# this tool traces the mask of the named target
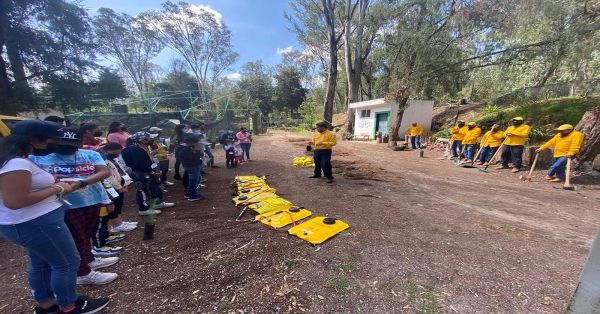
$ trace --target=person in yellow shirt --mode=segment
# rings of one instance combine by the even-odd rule
[[[501,154],[501,165],[496,169],[509,169],[508,163],[512,160],[513,168],[512,172],[515,173],[520,171],[522,164],[522,157],[524,149],[524,144],[528,137],[530,130],[530,126],[525,124],[524,123],[524,118],[520,117],[516,117],[512,119],[512,125],[508,127],[504,133],[504,137],[506,138]]]
[[[571,158],[579,152],[584,139],[584,135],[581,132],[574,130],[573,126],[569,124],[563,124],[556,129],[559,133],[557,134],[551,139],[535,151],[539,152],[552,147],[554,148],[553,163],[550,167],[546,176],[545,179],[551,182],[561,182],[565,180],[566,176],[565,171],[567,160]]]
[[[423,134],[423,129],[417,122],[413,122],[411,126],[407,130],[407,134],[409,135],[412,148],[413,149],[421,148],[421,137]]]
[[[465,125],[465,121],[458,120],[456,125],[452,128],[450,132],[452,136],[451,138],[452,144],[451,148],[452,154],[453,159],[458,157],[462,153],[463,147],[462,141],[464,137],[468,130],[467,126]]]
[[[500,128],[499,124],[494,124],[491,129],[491,130],[486,132],[483,137],[480,144],[481,148],[479,165],[482,165],[488,163],[496,152],[504,136],[504,132]]]
[[[320,178],[322,175],[322,171],[328,183],[332,183],[334,178],[332,174],[331,158],[332,154],[332,147],[337,144],[336,134],[328,129],[328,125],[327,122],[320,122],[316,124],[316,132],[313,134],[312,139],[309,143],[312,147],[314,151],[313,153],[313,157],[315,165],[314,175],[309,178]]]
[[[478,138],[479,138],[482,132],[481,128],[479,128],[475,122],[469,122],[467,125],[467,131],[461,143],[466,146],[465,151],[466,162],[468,163],[472,162],[475,154],[475,150],[478,142]]]

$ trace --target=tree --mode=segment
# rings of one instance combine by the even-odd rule
[[[126,87],[125,83],[121,77],[117,74],[105,68],[101,73],[98,79],[95,83],[94,91],[98,98],[109,101],[120,98],[126,98],[128,95],[128,91]]]
[[[88,96],[91,93],[92,85],[80,79],[67,78],[60,76],[51,76],[46,79],[47,83],[42,89],[44,103],[49,107],[60,108],[65,111],[83,111],[88,109],[93,105]]]
[[[14,113],[35,104],[34,91],[30,83],[46,83],[50,79],[61,78],[78,79],[87,72],[89,68],[94,66],[94,52],[90,27],[86,11],[80,4],[59,0],[2,0],[0,4],[0,103],[4,112]]]
[[[273,89],[270,71],[262,62],[261,60],[254,61],[248,62],[244,64],[241,72],[242,77],[238,84],[239,88],[250,97],[250,101],[255,108],[259,108],[266,116],[273,111],[272,101]]]
[[[154,32],[147,27],[138,17],[133,17],[126,14],[119,14],[110,9],[104,8],[100,8],[97,15],[94,19],[94,23],[96,35],[102,54],[110,60],[116,63],[128,77],[134,85],[139,96],[143,98],[151,80],[151,73],[153,69],[152,58],[156,57],[162,50],[163,46]]]
[[[293,30],[297,33],[298,39],[306,45],[316,50],[322,49],[323,51],[327,51],[327,55],[321,55],[322,62],[327,68],[327,90],[324,101],[324,108],[323,117],[325,121],[331,123],[333,119],[333,110],[338,73],[338,52],[340,48],[340,41],[344,31],[337,15],[336,8],[342,3],[338,0],[322,0],[319,2],[307,0],[291,1],[290,6],[294,12],[293,16],[286,13],[286,17],[290,22]]]
[[[156,31],[163,43],[178,53],[181,58],[186,62],[188,68],[196,80],[198,90],[202,99],[206,100],[211,97],[206,94],[211,91],[215,82],[237,59],[238,55],[232,50],[231,39],[231,33],[223,21],[217,19],[214,13],[201,6],[196,6],[183,2],[175,3],[168,1],[162,5],[162,11],[148,13],[143,16],[144,22],[147,26]]]
[[[581,150],[577,158],[579,168],[586,163],[592,163],[595,159],[599,158],[600,150],[600,107],[595,107],[585,113],[581,120],[577,125],[575,129],[583,133],[585,137]]]
[[[293,117],[306,97],[306,91],[302,86],[300,73],[292,67],[287,67],[280,67],[278,73],[275,75],[276,85],[273,92],[273,104],[281,110],[285,109],[289,109],[291,118]]]

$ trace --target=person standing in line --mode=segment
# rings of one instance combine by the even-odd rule
[[[153,136],[156,135],[156,136],[151,146],[152,152],[158,162],[159,168],[161,173],[160,176],[160,181],[163,185],[168,186],[172,186],[175,184],[168,181],[167,176],[169,170],[170,162],[168,154],[167,146],[164,138],[161,138],[162,129],[157,127],[152,127],[148,130]]]
[[[234,142],[237,140],[236,134],[234,132],[230,127],[226,132],[221,135],[219,139],[219,143],[224,146],[223,147],[229,142],[233,143]]]
[[[462,142],[464,137],[468,130],[463,120],[458,120],[457,125],[452,128],[450,132],[451,134],[451,138],[452,144],[451,148],[452,152],[452,158],[458,158],[458,157],[462,158],[463,148],[463,144]]]
[[[407,134],[409,135],[412,149],[422,148],[421,147],[421,137],[423,134],[423,129],[417,122],[413,122],[411,126],[407,130]]]
[[[559,132],[555,136],[544,144],[538,149],[536,151],[537,153],[550,148],[554,148],[553,158],[553,163],[548,170],[545,180],[555,183],[563,182],[566,178],[566,172],[565,172],[567,161],[579,153],[585,136],[581,132],[574,130],[573,126],[569,124],[563,124],[555,130]]]
[[[132,136],[126,132],[127,128],[123,122],[115,121],[110,123],[108,131],[107,140],[109,142],[115,142],[120,144],[123,148],[127,147],[127,140]]]
[[[252,134],[244,127],[242,127],[238,133],[237,132],[236,137],[239,142],[244,154],[245,154],[246,161],[251,161],[250,156],[250,150],[252,142]]]
[[[186,198],[191,202],[205,199],[202,195],[198,194],[197,190],[201,179],[201,175],[200,171],[202,166],[202,161],[204,154],[203,144],[200,141],[199,137],[195,135],[189,135],[184,138],[186,146],[182,147],[179,153],[179,157],[184,168],[187,174],[187,179],[188,179],[185,198]]]
[[[204,147],[204,151],[209,160],[208,166],[212,168],[218,168],[218,167],[215,163],[215,158],[213,153],[212,152],[211,146],[212,144],[208,142],[208,135],[204,126],[201,126],[200,129],[201,133],[204,137],[204,143],[205,141]]]
[[[175,155],[175,162],[174,169],[175,173],[173,179],[176,180],[182,180],[180,172],[181,167],[181,163],[178,157],[178,152],[184,143],[184,138],[187,126],[184,124],[180,124],[175,126],[174,133],[171,137],[171,142],[169,148],[169,153]]]
[[[466,162],[469,163],[473,162],[474,157],[478,139],[481,134],[482,130],[477,125],[475,122],[469,122],[467,125],[467,132],[464,137],[462,141],[462,145],[465,145],[465,154]]]
[[[73,182],[78,189],[65,197],[65,221],[73,237],[81,259],[77,276],[77,284],[83,284],[102,285],[110,283],[119,277],[116,273],[104,273],[95,270],[114,265],[119,258],[95,258],[92,252],[92,237],[98,226],[99,213],[101,205],[111,203],[101,182],[110,175],[105,162],[100,154],[91,150],[79,149],[82,145],[82,134],[78,129],[70,128],[63,128],[63,135],[59,140],[54,153],[44,156],[29,156],[31,160],[44,169],[58,177],[62,181]]]
[[[483,165],[489,163],[496,152],[501,143],[503,136],[503,132],[498,124],[494,124],[491,129],[491,130],[486,132],[483,137],[481,143],[481,150],[479,158],[480,160],[478,164]]]
[[[28,280],[36,304],[34,314],[67,313],[95,313],[107,306],[110,300],[106,298],[93,299],[78,295],[76,290],[77,270],[80,264],[80,257],[71,234],[64,220],[64,210],[61,200],[63,196],[67,196],[78,188],[78,183],[56,182],[52,175],[28,159],[28,155],[35,154],[37,150],[52,151],[57,139],[63,136],[62,126],[48,121],[26,120],[15,124],[10,135],[0,141],[0,236],[26,249],[30,260]]]
[[[322,176],[322,172],[327,179],[326,183],[332,183],[334,178],[332,174],[331,158],[332,154],[332,149],[337,143],[337,141],[335,133],[329,130],[327,122],[320,122],[316,124],[316,131],[313,135],[312,139],[309,143],[313,149],[313,153],[315,166],[314,175],[309,178],[319,178]]]
[[[504,133],[505,139],[501,154],[501,165],[496,168],[499,169],[509,169],[509,161],[512,161],[513,167],[512,173],[516,173],[521,170],[522,162],[522,157],[525,143],[528,137],[530,130],[530,126],[525,124],[524,123],[524,118],[520,117],[516,117],[512,119],[512,125],[508,127]]]

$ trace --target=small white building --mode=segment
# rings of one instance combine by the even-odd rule
[[[350,108],[354,110],[355,114],[354,133],[355,136],[367,136],[372,139],[375,138],[376,131],[385,134],[389,134],[398,110],[398,104],[394,101],[387,101],[383,98],[366,101],[351,103]],[[429,132],[431,128],[434,101],[430,100],[409,100],[407,107],[404,112],[399,131],[399,138],[403,138],[407,129],[411,123],[416,122],[422,126],[425,132]]]

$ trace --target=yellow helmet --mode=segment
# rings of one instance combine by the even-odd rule
[[[524,121],[524,118],[519,116],[520,117],[515,117],[511,120],[516,121]]]
[[[563,131],[575,129],[574,128],[572,125],[568,124],[564,124],[562,125],[561,125],[557,128],[554,130],[559,131]]]
[[[470,122],[466,125],[471,126],[476,126],[476,123],[474,122]]]

